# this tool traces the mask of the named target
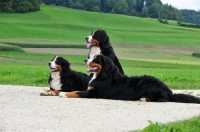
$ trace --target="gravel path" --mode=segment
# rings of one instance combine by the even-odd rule
[[[118,101],[114,100],[92,99],[71,99],[49,96],[39,96],[39,92],[43,91],[44,87],[17,86],[5,85],[0,85],[0,114],[0,131],[5,132],[50,132],[65,132],[69,131],[74,132],[94,132],[98,131],[101,132],[126,131],[138,129],[141,129],[149,125],[148,120],[155,122],[164,123],[172,121],[190,118],[197,115],[200,115],[200,104],[169,103],[154,103],[135,101]],[[188,91],[194,94],[200,94],[200,91]]]

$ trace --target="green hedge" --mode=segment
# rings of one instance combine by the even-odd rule
[[[21,47],[17,46],[10,45],[2,44],[0,42],[0,51],[11,51],[20,52],[24,52],[24,51]]]
[[[10,44],[8,45],[18,46],[24,48],[86,48],[86,45],[74,44],[38,44],[24,43],[18,43],[4,42],[4,44]]]
[[[195,52],[191,54],[193,55],[192,56],[200,58],[200,52]]]
[[[158,20],[159,22],[164,24],[168,24],[168,23],[167,19],[163,20],[162,18],[158,18]]]
[[[191,28],[200,28],[200,24],[193,24],[187,23],[183,23],[179,21],[178,20],[178,25],[181,26]]]

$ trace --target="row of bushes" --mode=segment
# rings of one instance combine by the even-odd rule
[[[163,20],[162,18],[158,18],[158,20],[159,22],[164,24],[168,24],[168,23],[167,19]]]
[[[191,54],[193,55],[192,56],[200,58],[200,52],[195,52]]]
[[[86,48],[86,45],[74,44],[38,44],[24,43],[16,43],[8,42],[4,42],[4,44],[7,44],[17,46],[24,48]]]
[[[179,21],[178,22],[179,27],[180,26],[192,28],[200,28],[200,24],[193,24],[187,23],[183,23]]]
[[[11,51],[20,52],[24,52],[24,51],[21,47],[17,46],[10,45],[2,44],[0,42],[0,51]]]
[[[70,44],[29,44],[21,43],[17,43],[3,42],[5,43],[0,43],[0,51],[11,51],[20,52],[24,52],[23,48],[83,48],[81,49],[86,48],[86,45]]]

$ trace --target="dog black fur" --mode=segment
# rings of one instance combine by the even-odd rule
[[[121,100],[138,100],[143,97],[145,97],[147,101],[156,102],[170,102],[191,103],[196,103],[200,104],[200,98],[191,95],[185,94],[173,94],[173,93],[163,82],[156,78],[152,76],[135,76],[129,77],[125,76],[119,72],[119,70],[110,58],[102,55],[96,55],[93,60],[88,60],[87,64],[89,67],[88,72],[93,73],[93,77],[90,81],[87,91],[79,92],[75,93],[79,96],[77,97],[89,98],[93,97],[98,98],[110,99]]]
[[[58,96],[59,92],[66,92],[87,90],[89,79],[90,81],[90,76],[86,74],[79,72],[71,70],[70,65],[70,63],[62,57],[56,56],[48,63],[48,64],[50,68],[50,75],[48,81],[48,82],[50,86],[50,90],[46,90],[46,91],[40,94],[41,95],[45,96],[50,95],[54,96],[52,95]]]
[[[114,63],[119,69],[122,74],[124,74],[124,72],[120,63],[113,49],[113,48],[110,43],[109,37],[105,31],[103,30],[94,30],[91,34],[91,35],[86,37],[86,41],[88,44],[88,46],[86,47],[90,48],[90,53],[89,51],[88,59],[92,59],[94,56],[94,55],[101,54],[110,58],[111,58]],[[99,48],[100,48],[100,51],[96,49]],[[91,55],[92,53],[93,55]]]

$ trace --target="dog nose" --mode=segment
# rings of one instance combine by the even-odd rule
[[[51,64],[52,63],[48,63],[49,68]]]
[[[87,61],[89,60],[85,59],[84,62],[87,66]]]

